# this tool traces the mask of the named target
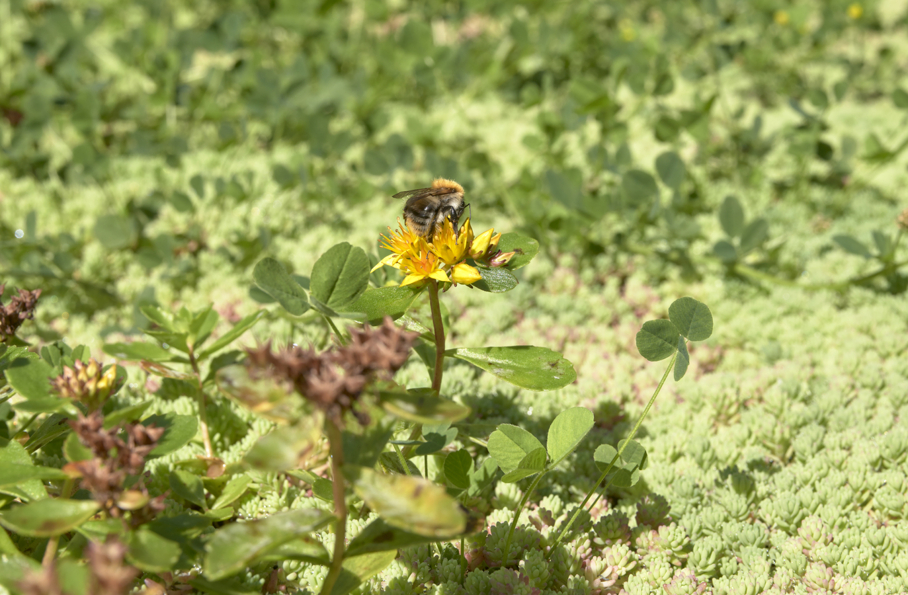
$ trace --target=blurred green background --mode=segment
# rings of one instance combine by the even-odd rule
[[[595,271],[590,282],[642,272],[647,283],[739,277],[731,265],[741,263],[788,281],[838,279],[865,271],[865,249],[834,239],[846,233],[869,246],[872,229],[893,237],[906,176],[906,2],[557,2],[428,2],[322,1],[60,2],[1,0],[0,13],[0,274],[18,285],[45,288],[43,338],[75,333],[82,342],[144,324],[135,303],[228,303],[249,310],[249,268],[266,252],[303,271],[332,242],[343,238],[375,250],[377,235],[400,216],[401,204],[388,196],[444,175],[465,185],[476,226],[520,231],[539,239],[546,256],[578,271]],[[726,238],[716,213],[727,195],[735,195],[752,227],[746,238]],[[882,292],[904,292],[904,280],[897,274],[876,285]]]

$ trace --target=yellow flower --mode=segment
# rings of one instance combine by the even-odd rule
[[[435,233],[431,242],[409,230],[406,226],[400,225],[398,232],[389,228],[390,234],[382,236],[382,246],[393,252],[381,260],[372,270],[385,266],[397,268],[407,275],[400,286],[414,285],[431,278],[441,282],[457,284],[471,285],[481,279],[480,271],[465,262],[469,258],[487,258],[496,247],[501,236],[490,229],[475,239],[469,217],[459,229],[455,230],[452,220],[446,220]]]
[[[418,283],[430,278],[443,282],[451,282],[446,273],[442,268],[442,262],[435,253],[431,251],[429,245],[423,238],[419,237],[415,242],[416,252],[409,252],[398,261],[398,268],[408,274],[402,282],[401,287]]]
[[[454,231],[453,223],[450,219],[446,219],[440,230],[435,233],[432,245],[433,252],[447,265],[452,267],[463,261],[468,254],[468,249],[473,241],[473,233],[469,218],[468,218],[458,232]]]
[[[778,10],[774,15],[774,20],[777,25],[781,26],[785,26],[789,23],[790,19],[788,12],[783,10]]]
[[[481,259],[494,250],[497,246],[502,234],[500,233],[493,236],[494,230],[490,229],[473,239],[470,250],[470,256],[474,259]]]
[[[859,3],[853,3],[847,8],[848,15],[852,20],[856,20],[860,18],[863,14],[863,6]]]

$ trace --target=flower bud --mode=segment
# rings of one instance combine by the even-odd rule
[[[106,371],[102,371],[102,364],[93,358],[87,363],[77,360],[72,367],[64,366],[62,375],[51,379],[52,389],[62,397],[82,402],[91,412],[100,409],[116,386],[117,368],[116,364],[110,366]]]

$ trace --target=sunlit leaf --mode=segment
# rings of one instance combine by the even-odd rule
[[[550,390],[562,388],[574,382],[576,375],[573,365],[559,353],[543,347],[525,346],[511,346],[505,347],[465,348],[452,349],[445,352],[446,356],[464,360],[515,385],[532,390]]]
[[[384,475],[376,472],[370,468],[346,465],[343,473],[352,481],[355,492],[368,506],[390,524],[406,531],[436,538],[442,540],[462,533],[466,527],[466,517],[456,500],[450,497],[443,487],[422,478],[403,475]]]

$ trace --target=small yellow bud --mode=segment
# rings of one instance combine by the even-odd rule
[[[863,14],[863,6],[859,3],[854,3],[848,6],[847,11],[848,15],[852,20],[856,20],[861,18]]]
[[[465,263],[459,263],[452,268],[451,275],[451,279],[454,283],[461,284],[470,285],[480,280],[481,276],[477,269]]]
[[[776,11],[773,18],[775,23],[780,26],[786,26],[790,21],[790,16],[787,11],[781,10]]]

